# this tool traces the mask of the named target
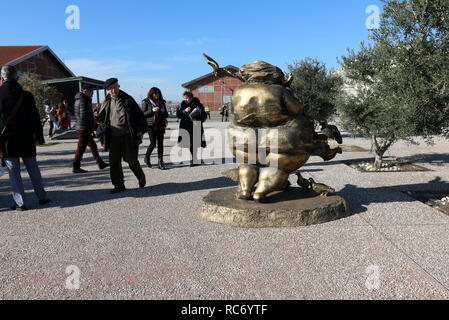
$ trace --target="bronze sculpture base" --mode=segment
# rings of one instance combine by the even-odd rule
[[[321,197],[315,193],[304,194],[301,188],[291,187],[285,191],[274,194],[269,197],[269,202],[262,204],[251,201],[240,200],[236,199],[237,188],[231,188],[218,190],[210,192],[203,200],[200,210],[200,216],[205,219],[212,222],[227,224],[237,227],[248,228],[281,227],[294,227],[311,225],[324,223],[340,219],[349,216],[349,212],[346,200],[338,196]]]

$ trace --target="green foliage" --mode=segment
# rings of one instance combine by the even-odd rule
[[[385,0],[384,12],[381,18],[380,29],[372,31],[369,45],[362,43],[359,51],[349,50],[347,56],[341,58],[340,64],[347,78],[347,84],[353,87],[353,92],[348,92],[341,97],[339,109],[345,128],[356,134],[360,134],[373,139],[373,148],[380,160],[387,149],[395,142],[402,139],[410,141],[414,135],[422,135],[430,144],[434,135],[441,134],[444,128],[449,126],[449,31],[449,0]]]
[[[291,87],[296,95],[305,106],[307,114],[313,117],[327,119],[336,113],[336,100],[343,84],[342,77],[327,70],[325,64],[315,59],[307,58],[300,61],[296,61],[291,65],[288,66],[289,70],[294,76],[294,80]]]
[[[54,88],[47,85],[42,84],[42,82],[38,76],[34,74],[26,73],[19,78],[19,82],[25,90],[29,91],[33,93],[40,116],[42,123],[45,123],[47,119],[47,115],[45,111],[45,100],[49,100],[50,104],[56,104],[63,100],[63,95]]]

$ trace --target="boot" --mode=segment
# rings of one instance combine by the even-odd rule
[[[116,194],[126,191],[126,187],[123,185],[118,185],[120,186],[115,186],[113,190],[110,191],[110,194]]]
[[[152,168],[152,165],[149,157],[145,157],[144,161],[146,165],[150,168]]]
[[[146,178],[141,178],[143,179],[139,179],[139,188],[142,189],[146,186]]]
[[[111,166],[110,165],[109,163],[104,163],[106,162],[102,161],[100,162],[99,162],[98,166],[100,170],[103,170]]]
[[[10,208],[12,211],[16,211],[21,212],[26,211],[29,209],[25,206],[21,206],[13,205],[15,206],[11,206]]]
[[[166,168],[165,168],[163,160],[159,160],[158,167],[160,170],[166,170]]]
[[[87,173],[88,171],[81,169],[80,166],[76,165],[73,166],[73,170],[72,172],[76,174],[80,174]]]

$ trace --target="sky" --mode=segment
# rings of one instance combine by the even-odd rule
[[[76,75],[105,80],[110,77],[118,78],[123,90],[138,99],[144,98],[151,87],[156,86],[162,90],[166,100],[181,101],[182,84],[212,71],[201,55],[206,52],[223,66],[229,65],[240,66],[258,60],[266,61],[287,71],[289,64],[307,57],[316,58],[325,63],[330,69],[338,67],[337,58],[346,54],[348,48],[357,48],[361,41],[368,39],[369,31],[365,22],[371,17],[365,10],[372,5],[383,7],[379,0],[228,0],[224,1],[208,0],[177,1],[173,0],[111,0],[107,1],[101,0],[18,0],[12,1],[0,0],[7,4],[2,6],[2,26],[0,30],[0,45],[48,45]],[[74,26],[73,11],[66,13],[66,9],[73,5],[79,7],[79,29],[67,29],[67,19]]]

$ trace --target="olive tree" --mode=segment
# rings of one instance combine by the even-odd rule
[[[25,73],[19,77],[19,82],[24,89],[30,91],[33,95],[35,99],[37,108],[39,112],[40,118],[43,125],[47,121],[47,117],[45,107],[45,101],[48,100],[52,104],[58,103],[63,100],[63,95],[58,91],[54,88],[47,85],[42,84],[41,79],[37,75],[30,73]]]
[[[343,83],[340,75],[327,69],[326,65],[318,60],[309,58],[306,58],[302,60],[294,62],[288,66],[290,73],[293,73],[294,79],[291,88],[302,103],[304,103],[307,114],[317,119],[327,120],[335,114],[337,106],[336,101]]]
[[[339,111],[346,129],[353,133],[362,135],[372,139],[376,168],[380,168],[384,154],[394,143],[400,140],[412,141],[415,134],[424,137],[426,142],[431,143],[434,135],[441,134],[449,123],[449,61],[447,57],[449,53],[449,0],[384,0],[384,11],[381,17],[380,28],[371,32],[369,45],[362,43],[358,51],[352,49],[339,61],[346,77],[347,91],[342,95],[339,105]]]

